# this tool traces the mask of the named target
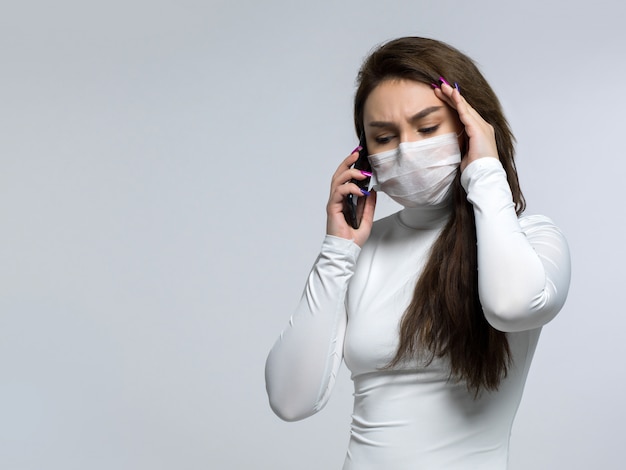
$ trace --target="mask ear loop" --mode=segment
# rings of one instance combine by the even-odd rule
[[[460,146],[461,153],[461,157],[463,158],[469,150],[468,145],[468,140],[467,135],[462,141],[462,146]],[[463,127],[460,132],[456,134],[457,138],[460,138],[465,132],[465,127]]]

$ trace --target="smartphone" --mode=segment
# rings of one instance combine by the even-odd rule
[[[344,198],[343,205],[343,212],[347,223],[351,225],[354,229],[358,229],[360,225],[361,220],[365,203],[366,196],[357,196],[353,194],[349,194]],[[356,169],[371,172],[371,167],[368,158],[367,159],[368,153],[364,139],[360,139],[360,145],[362,148],[359,153],[359,157],[353,166]],[[371,179],[368,177],[362,180],[351,179],[350,182],[356,184],[359,188],[367,190]]]

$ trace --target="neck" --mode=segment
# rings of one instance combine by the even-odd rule
[[[415,208],[405,208],[398,213],[398,217],[401,223],[413,229],[427,229],[439,227],[447,221],[452,211],[452,202],[450,199],[440,204],[436,205],[423,206]]]

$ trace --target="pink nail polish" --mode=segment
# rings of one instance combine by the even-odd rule
[[[372,173],[364,170],[359,171],[365,176],[370,177],[372,176]]]
[[[356,152],[360,152],[362,150],[362,146],[358,145],[360,146],[358,146],[350,153],[352,154]]]
[[[431,87],[432,85],[433,89],[437,89],[440,88],[438,84],[434,83],[431,83]]]
[[[442,76],[440,76],[439,79],[440,82],[449,86],[451,85],[445,80],[446,79]]]

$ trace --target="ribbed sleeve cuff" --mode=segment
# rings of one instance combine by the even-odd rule
[[[352,240],[351,240],[327,234],[323,241],[321,250],[323,254],[332,255],[330,254],[339,255],[343,255],[348,259],[355,263],[361,250],[361,248]]]

